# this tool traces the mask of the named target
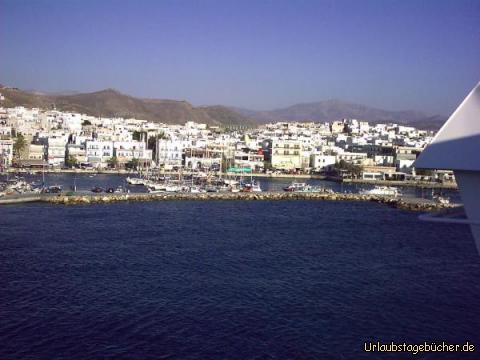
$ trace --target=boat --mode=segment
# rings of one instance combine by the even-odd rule
[[[284,191],[289,192],[293,192],[304,191],[307,189],[309,189],[309,185],[305,184],[307,183],[301,183],[293,182],[288,186],[283,188]]]
[[[234,179],[223,179],[224,184],[233,186],[234,185],[238,185],[239,183],[240,182]]]
[[[392,196],[396,197],[400,194],[399,190],[395,187],[381,186],[375,186],[373,189],[360,191],[360,194],[365,195],[371,195],[388,196]]]
[[[97,186],[91,189],[91,191],[95,193],[99,193],[103,192],[103,189],[100,187]]]
[[[119,186],[115,189],[114,193],[127,193],[131,191],[127,190],[121,186]]]
[[[446,197],[439,195],[435,195],[434,194],[433,199],[436,203],[447,205],[445,204],[450,204],[450,199]]]
[[[165,191],[168,192],[180,192],[182,191],[182,187],[181,186],[173,185],[168,185],[165,187]]]
[[[135,178],[127,177],[126,180],[127,183],[131,185],[145,185],[146,182],[145,179],[139,178]]]
[[[217,187],[213,186],[209,186],[206,188],[206,192],[219,192],[219,189]]]
[[[46,193],[60,193],[62,190],[62,186],[58,185],[53,185],[43,189],[43,192]]]
[[[245,192],[262,192],[262,190],[258,182],[253,182],[249,183],[244,183],[240,191]]]
[[[150,182],[146,185],[148,189],[149,189],[157,191],[167,191],[166,188],[167,187],[166,184],[162,183],[158,183]]]
[[[191,186],[188,190],[188,192],[193,193],[205,193],[206,191],[200,187],[198,186]]]

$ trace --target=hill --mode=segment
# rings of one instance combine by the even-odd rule
[[[140,98],[133,97],[112,89],[89,93],[49,94],[45,93],[24,91],[14,88],[1,87],[0,92],[6,97],[3,106],[10,107],[16,106],[37,107],[50,110],[54,105],[58,110],[77,112],[95,116],[135,118],[170,124],[183,124],[188,121],[192,121],[214,125],[250,125],[280,121],[331,121],[346,118],[354,118],[368,121],[372,123],[391,122],[414,126],[418,128],[436,130],[445,122],[447,117],[439,115],[429,115],[416,111],[390,111],[338,100],[329,100],[317,102],[297,104],[284,108],[268,111],[259,111],[218,105],[214,106],[200,106],[196,107],[186,101]]]
[[[224,106],[210,106],[196,107],[185,101],[138,98],[123,94],[113,89],[108,89],[96,92],[67,95],[55,95],[23,91],[18,89],[2,87],[0,91],[5,98],[2,106],[9,107],[20,106],[50,109],[54,106],[59,110],[77,112],[95,116],[116,117],[132,117],[157,122],[172,124],[183,124],[188,121],[192,121],[214,125],[253,125],[255,121]]]
[[[318,102],[298,104],[289,107],[268,111],[255,111],[247,109],[235,108],[231,108],[235,111],[263,123],[275,121],[331,121],[346,118],[353,118],[368,121],[372,123],[391,122],[427,129],[438,129],[446,121],[446,117],[438,115],[431,116],[421,112],[415,111],[391,111],[374,108],[363,105],[336,100],[327,100]]]

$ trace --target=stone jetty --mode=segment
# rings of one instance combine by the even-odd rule
[[[271,192],[249,193],[231,193],[220,193],[132,193],[110,194],[48,194],[40,196],[39,201],[57,204],[73,205],[80,204],[111,203],[129,201],[219,201],[283,201],[287,200],[330,201],[364,201],[380,203],[396,208],[417,211],[433,211],[448,208],[456,207],[456,204],[441,204],[425,199],[415,199],[372,195],[368,195],[345,193],[301,192]]]

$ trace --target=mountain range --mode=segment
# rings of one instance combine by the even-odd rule
[[[77,112],[95,116],[116,117],[130,117],[171,124],[183,124],[187,121],[192,121],[214,125],[243,125],[247,126],[278,121],[331,121],[346,118],[354,118],[368,121],[372,123],[391,122],[414,126],[418,128],[437,130],[447,118],[440,115],[429,115],[416,111],[390,111],[338,100],[329,100],[317,102],[298,104],[284,108],[268,111],[259,111],[219,105],[211,106],[194,106],[187,101],[141,98],[130,96],[113,89],[108,89],[90,93],[47,94],[36,91],[25,91],[15,88],[1,86],[0,92],[5,98],[2,105],[6,107],[20,106],[50,109],[54,106],[59,110]]]

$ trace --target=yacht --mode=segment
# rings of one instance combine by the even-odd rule
[[[373,195],[388,196],[392,196],[396,197],[400,194],[398,189],[396,187],[380,186],[375,186],[373,189],[360,191],[360,194],[365,195]]]

